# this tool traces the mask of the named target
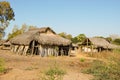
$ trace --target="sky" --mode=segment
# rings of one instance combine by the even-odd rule
[[[120,0],[8,0],[6,1],[10,2],[11,6],[13,9],[15,13],[15,21],[11,21],[9,27],[4,31],[6,31],[6,35],[11,32],[14,26],[14,25],[18,25],[20,28],[22,24],[24,24],[31,25],[39,27],[51,27],[56,33],[65,32],[74,36],[76,36],[79,34],[84,34],[88,37],[98,36],[102,36],[106,37],[112,34],[116,34],[120,35]],[[0,0],[1,1],[3,0]]]

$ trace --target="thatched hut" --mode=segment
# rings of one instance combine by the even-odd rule
[[[9,50],[10,50],[10,47],[11,43],[7,40],[0,40],[0,49]]]
[[[4,42],[5,44],[6,40],[0,40],[0,46],[4,45],[3,44]]]
[[[29,31],[17,36],[10,40],[10,41],[12,45],[12,51],[15,52],[22,54],[27,54],[25,53],[34,54],[38,54],[42,56],[55,55],[59,55],[63,54],[68,55],[69,47],[71,45],[71,41],[67,39],[61,37],[54,32],[51,28],[47,27],[42,27],[44,28],[38,28],[30,30]]]
[[[104,39],[102,38],[93,37],[95,38],[89,38],[85,39],[85,40],[82,44],[82,48],[84,52],[100,52],[104,50],[111,50],[116,47],[114,47],[114,46]]]

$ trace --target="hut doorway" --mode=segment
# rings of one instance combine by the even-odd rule
[[[66,55],[67,57],[69,50],[69,46],[59,46],[59,56],[61,56]]]
[[[36,41],[34,40],[30,42],[29,47],[29,53],[32,55],[39,55],[39,51],[38,47],[39,43]]]

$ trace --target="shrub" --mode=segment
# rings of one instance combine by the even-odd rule
[[[119,80],[120,78],[119,74],[120,76],[120,63],[118,60],[117,64],[113,63],[107,63],[107,64],[101,61],[96,60],[94,61],[93,62],[89,68],[83,71],[85,73],[92,74],[96,77],[92,80]]]
[[[0,59],[0,73],[4,73],[5,72],[4,61],[1,57]]]
[[[80,58],[80,62],[84,62],[86,60],[84,58]]]
[[[56,65],[55,63],[54,67],[52,67],[45,72],[43,78],[42,76],[42,80],[62,80],[64,75],[66,74],[66,71],[65,71],[61,69],[57,66]]]

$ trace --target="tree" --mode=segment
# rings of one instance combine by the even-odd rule
[[[20,31],[17,25],[15,25],[12,31],[12,33],[9,33],[8,36],[8,40],[20,34],[22,34],[21,29]]]
[[[112,42],[112,38],[110,37],[106,37],[108,38],[104,38],[110,43]]]
[[[10,21],[13,20],[14,20],[14,15],[15,17],[13,10],[10,5],[10,3],[6,1],[1,1],[0,4],[0,38],[1,40],[5,33],[4,31],[6,28],[7,27],[8,27]]]
[[[113,40],[120,38],[120,35],[115,34],[111,34],[110,36],[112,39]]]
[[[80,42],[84,41],[86,37],[85,34],[80,34],[77,36],[77,40]]]
[[[120,45],[120,38],[113,40],[113,43],[117,45]]]
[[[72,39],[72,35],[70,34],[64,33],[66,32],[62,32],[57,35],[59,35],[64,38],[71,40]]]
[[[85,34],[79,34],[79,35],[74,37],[73,39],[72,37],[72,42],[74,43],[83,42],[86,38]]]
[[[15,25],[12,31],[12,33],[9,33],[8,36],[8,40],[10,40],[10,39],[15,37],[16,36],[21,34],[31,29],[32,28],[36,28],[36,26],[29,26],[25,24],[23,24],[20,29],[19,29],[17,25]]]
[[[80,41],[76,38],[78,37],[74,37],[73,39],[72,37],[72,42],[75,43],[79,42]]]

